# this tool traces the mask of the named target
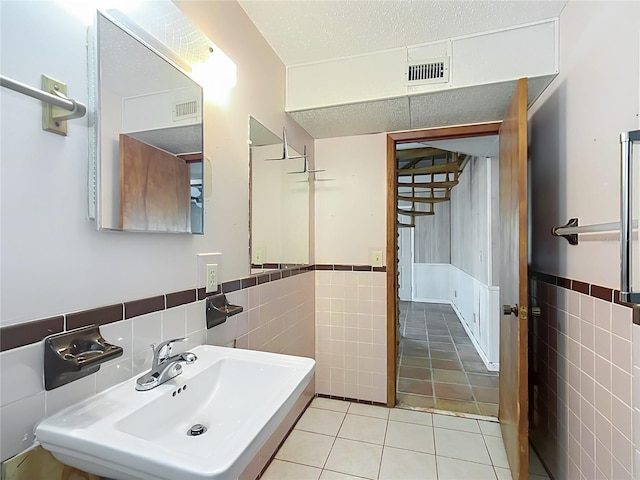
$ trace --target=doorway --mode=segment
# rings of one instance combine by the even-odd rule
[[[399,287],[398,276],[398,238],[406,238],[406,234],[399,232],[397,221],[397,194],[398,188],[396,154],[397,145],[415,142],[497,135],[500,128],[501,122],[493,122],[484,124],[413,131],[389,134],[387,138],[387,255],[387,317],[388,361],[387,365],[388,377],[397,381],[388,380],[388,406],[395,406],[398,393],[412,394],[401,390],[420,390],[416,381],[405,381],[400,384],[398,374],[402,373],[409,376],[399,377],[409,380],[418,380],[410,376],[431,376],[431,386],[424,386],[422,392],[424,399],[412,399],[424,402],[422,406],[429,408],[437,408],[433,379],[433,367],[429,372],[417,370],[411,363],[421,363],[410,354],[428,351],[429,337],[427,326],[431,327],[432,337],[436,346],[442,349],[436,362],[437,366],[453,367],[453,363],[447,364],[442,362],[454,362],[453,356],[457,356],[458,363],[462,368],[461,352],[466,358],[473,353],[468,348],[474,348],[463,335],[464,331],[456,323],[457,317],[449,305],[433,305],[399,301],[398,296]],[[441,379],[443,375],[450,379],[454,377],[461,382],[463,376],[468,380],[467,372],[461,369],[452,373],[443,372],[446,368],[436,368]],[[454,338],[459,341],[460,351],[455,347]],[[401,341],[404,333],[405,340],[401,348]],[[426,365],[422,359],[422,366],[417,368],[425,368]],[[463,392],[467,389],[455,389]],[[409,243],[404,239],[404,246]],[[425,398],[432,396],[432,401]]]
[[[425,408],[498,417],[498,326],[497,305],[499,293],[497,267],[492,260],[498,255],[496,239],[498,235],[498,135],[486,135],[481,137],[404,142],[396,144],[398,255],[398,278],[399,318],[396,393],[397,405],[406,408]]]

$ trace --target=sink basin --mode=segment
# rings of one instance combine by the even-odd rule
[[[315,363],[313,359],[262,352],[204,345],[190,350],[199,357],[195,363],[183,366],[183,374],[149,391],[136,391],[134,378],[47,418],[36,427],[36,435],[41,444],[63,463],[99,475],[118,480],[138,479],[153,480],[162,479],[171,480],[236,479],[279,425],[312,378]]]

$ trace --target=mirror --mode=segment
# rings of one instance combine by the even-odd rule
[[[251,116],[249,120],[250,142],[250,231],[251,273],[258,273],[264,270],[286,268],[293,265],[308,264],[309,260],[309,190],[308,173],[290,173],[299,172],[304,168],[304,159],[276,160],[265,160],[282,157],[283,147],[283,140]],[[300,154],[289,146],[289,154],[292,158]]]
[[[105,14],[98,12],[96,25],[95,66],[95,196],[95,216],[98,229],[122,230],[144,232],[203,233],[204,200],[203,183],[203,89],[175,65]]]

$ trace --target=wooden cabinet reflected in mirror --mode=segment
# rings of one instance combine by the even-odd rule
[[[189,165],[184,159],[122,133],[120,139],[120,228],[126,230],[140,230],[158,232],[191,232],[190,211],[190,180]]]

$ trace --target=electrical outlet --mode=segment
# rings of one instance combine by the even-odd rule
[[[218,266],[217,264],[207,264],[206,269],[206,287],[205,289],[206,293],[214,292],[218,290],[218,274],[217,270]]]
[[[262,249],[257,249],[257,248],[253,250],[253,259],[252,263],[256,264],[257,265],[262,265],[264,262],[264,250]]]
[[[381,251],[372,251],[371,254],[371,263],[373,267],[382,267],[383,265],[383,252]]]

